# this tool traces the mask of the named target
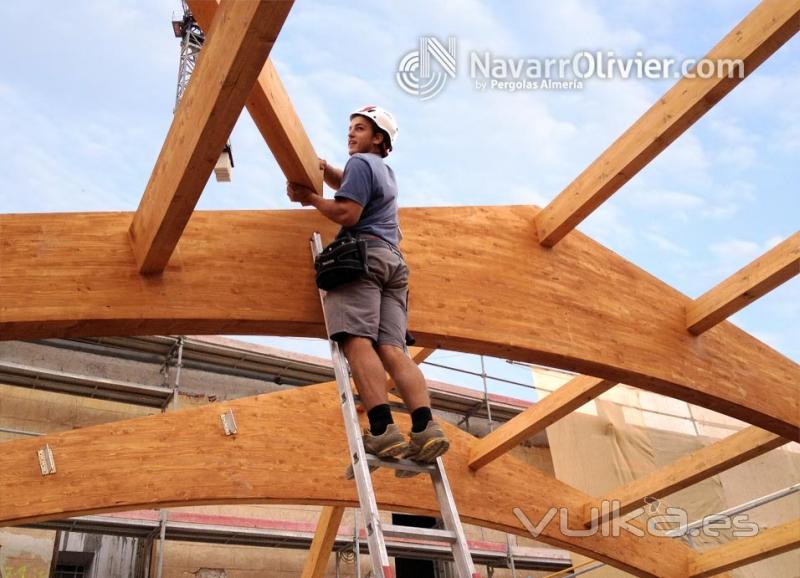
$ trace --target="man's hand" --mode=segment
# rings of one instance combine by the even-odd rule
[[[308,206],[312,204],[311,201],[312,197],[317,194],[313,190],[299,184],[287,182],[287,195],[292,202],[299,202],[303,206]]]

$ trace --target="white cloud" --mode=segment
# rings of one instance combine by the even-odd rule
[[[431,169],[419,167],[398,176],[398,186],[400,190],[400,197],[399,202],[402,207],[440,206],[448,206],[464,204],[458,197],[458,192],[448,185],[448,181],[445,176]]]
[[[618,252],[623,252],[633,246],[637,236],[634,228],[630,225],[622,212],[615,204],[605,203],[579,226],[580,230],[599,242]]]
[[[690,129],[669,146],[652,162],[653,170],[658,176],[696,190],[706,188],[712,184],[712,179],[710,175],[711,164],[706,151],[706,147],[700,137]]]
[[[136,172],[137,164],[150,157],[141,139],[145,136],[137,125],[128,125],[100,112],[92,120],[66,117],[41,105],[38,99],[10,88],[0,95],[0,107],[7,113],[0,116],[0,131],[4,134],[16,136],[0,144],[0,153],[7,164],[6,186],[0,192],[0,210],[11,212],[39,212],[134,209],[147,181],[143,179],[137,191],[119,185]]]
[[[681,212],[697,208],[705,205],[704,199],[695,195],[679,191],[661,190],[649,190],[645,191],[638,191],[630,196],[633,205],[645,208],[659,210],[676,210]]]
[[[511,184],[507,189],[507,199],[509,204],[534,205],[542,208],[548,204],[551,199],[550,195],[547,195],[533,186],[520,184]]]
[[[716,186],[709,196],[709,201],[703,209],[700,215],[715,219],[728,219],[739,213],[741,208],[746,205],[754,203],[757,199],[754,190],[754,185],[749,182],[741,180],[735,180],[728,183],[723,183]]]
[[[737,238],[733,238],[722,241],[711,243],[708,248],[709,251],[714,258],[713,262],[705,267],[704,275],[708,277],[719,281],[727,277],[762,255],[781,241],[781,237],[772,236],[762,242]]]
[[[534,3],[524,5],[530,10],[529,16],[540,22],[547,22],[547,26],[542,26],[533,42],[549,47],[560,55],[569,56],[575,49],[574,39],[580,39],[583,48],[594,48],[615,51],[619,53],[631,52],[640,47],[644,40],[644,33],[622,23],[610,21],[599,8],[597,4],[580,0],[562,0],[557,2]],[[564,33],[568,30],[569,34]]]
[[[773,236],[768,239],[765,244],[767,250],[774,248],[776,246],[783,241],[786,237],[780,236]]]
[[[759,255],[760,249],[760,245],[754,242],[740,239],[730,239],[730,240],[713,243],[709,246],[709,250],[719,259],[727,261],[739,261],[743,259],[751,259]]]
[[[688,250],[673,241],[662,235],[653,231],[648,231],[643,234],[644,237],[659,249],[665,252],[687,256],[690,254]]]
[[[750,133],[741,127],[737,119],[728,117],[725,121],[714,119],[709,123],[709,129],[720,141],[715,148],[713,155],[713,162],[731,167],[733,171],[740,171],[755,166],[759,156],[759,152],[762,148],[759,135]]]

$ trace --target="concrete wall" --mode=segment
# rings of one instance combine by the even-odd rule
[[[29,530],[8,528],[0,531],[0,568],[3,578],[48,578],[50,565],[52,557],[55,532],[40,530]]]

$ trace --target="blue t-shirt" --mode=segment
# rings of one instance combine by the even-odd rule
[[[366,233],[378,236],[395,246],[399,244],[400,238],[396,199],[398,192],[394,174],[391,168],[387,166],[379,155],[371,153],[357,153],[352,155],[345,166],[341,186],[335,194],[335,198],[345,198],[356,202],[364,208],[358,222],[351,227],[343,227],[339,234],[350,233]]]

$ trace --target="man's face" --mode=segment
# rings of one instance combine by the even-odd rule
[[[348,154],[376,152],[380,150],[380,144],[383,138],[381,134],[376,134],[373,130],[371,123],[367,118],[360,115],[356,115],[351,119],[348,132]]]

